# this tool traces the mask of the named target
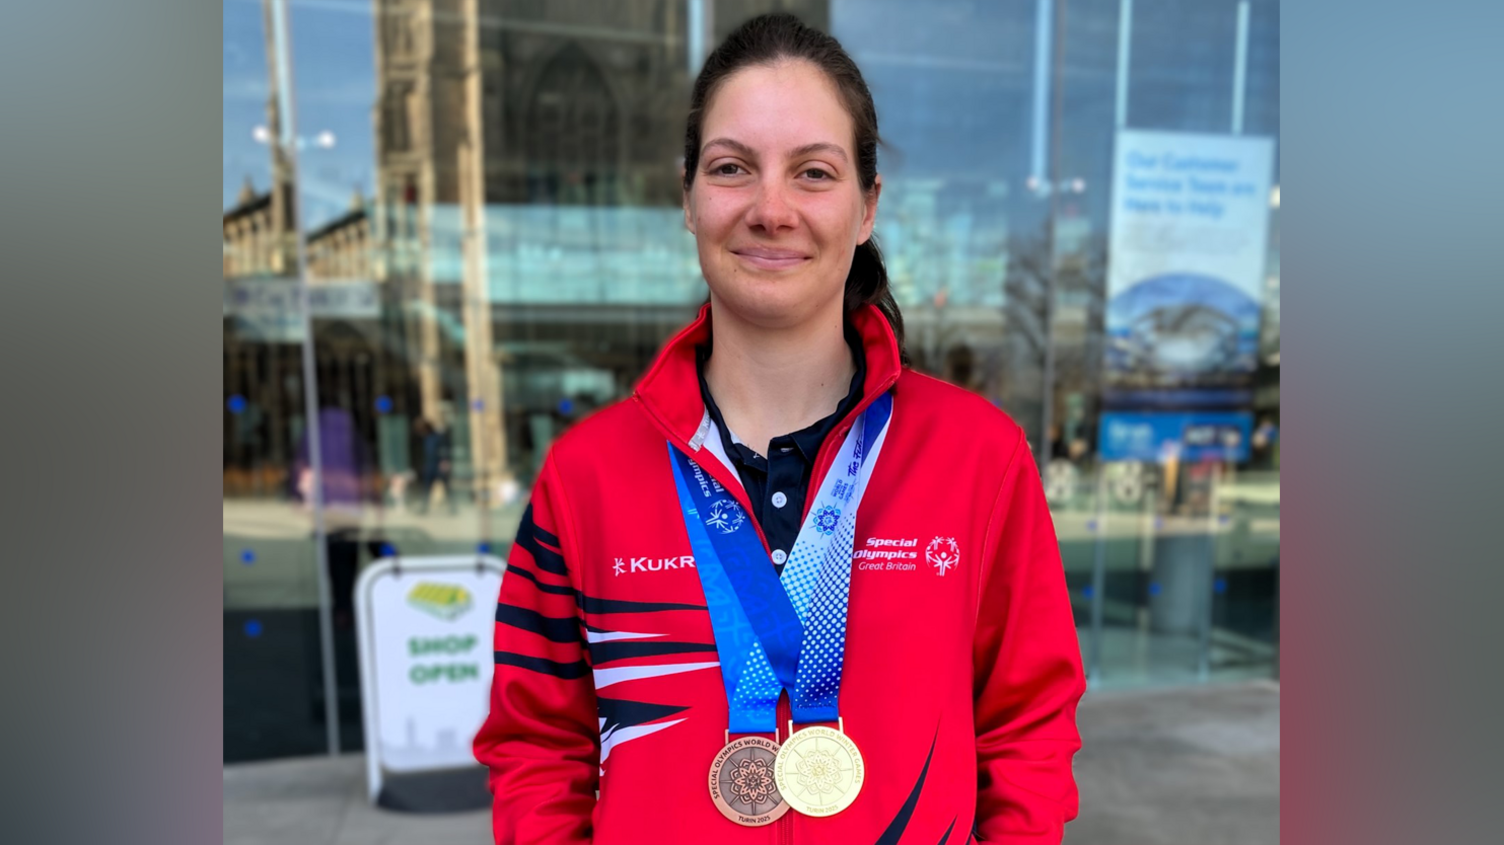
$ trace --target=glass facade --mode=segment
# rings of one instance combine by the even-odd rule
[[[678,177],[689,87],[707,51],[746,17],[783,8],[838,37],[863,69],[878,105],[884,190],[876,224],[916,367],[985,396],[1028,430],[1051,500],[1089,676],[1098,687],[1192,682],[1278,673],[1279,447],[1279,4],[1270,0],[933,0],[644,0],[589,4],[512,0],[226,0],[224,7],[224,555],[226,762],[361,748],[360,703],[351,595],[357,574],[378,557],[506,552],[546,448],[573,421],[627,394],[661,344],[692,316],[705,295],[692,236],[683,229]]]

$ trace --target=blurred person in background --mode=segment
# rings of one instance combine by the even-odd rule
[[[1062,427],[1059,423],[1051,423],[1048,432],[1049,455],[1052,460],[1071,460],[1071,444],[1064,438]]]
[[[1278,427],[1270,417],[1264,416],[1251,436],[1251,466],[1256,469],[1278,469],[1278,449],[1279,431]]]
[[[353,627],[353,591],[359,564],[359,549],[365,505],[380,506],[379,485],[372,485],[375,462],[365,442],[359,435],[352,415],[344,407],[330,406],[321,409],[318,416],[319,443],[322,468],[322,511],[326,534],[326,561],[330,578],[333,619],[337,628],[346,629]],[[295,498],[305,510],[313,507],[314,478],[309,434],[305,432],[300,438],[294,464]]]
[[[419,495],[417,513],[426,513],[431,505],[436,483],[442,486],[445,501],[451,513],[457,511],[451,483],[451,449],[449,433],[436,427],[428,419],[419,417],[414,424],[419,441],[419,463],[417,474]]]
[[[695,238],[710,297],[696,320],[668,342],[630,397],[583,420],[552,444],[518,533],[498,603],[491,712],[475,739],[474,754],[489,769],[497,843],[720,843],[888,841],[1058,843],[1079,802],[1070,761],[1081,745],[1074,712],[1086,685],[1055,534],[1024,432],[984,398],[909,370],[900,316],[873,232],[880,191],[876,108],[862,74],[837,41],[785,13],[743,23],[709,56],[695,84],[686,132],[683,192],[685,225]]]

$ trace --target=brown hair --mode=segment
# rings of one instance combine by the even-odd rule
[[[752,18],[737,28],[708,56],[694,86],[686,125],[683,191],[689,192],[698,166],[704,116],[710,100],[725,79],[747,66],[772,65],[785,60],[806,60],[823,71],[835,85],[853,122],[859,183],[864,193],[873,190],[877,175],[878,126],[874,101],[858,67],[834,37],[808,26],[789,13],[771,13]],[[911,362],[905,347],[902,315],[889,287],[885,264],[874,234],[856,248],[845,286],[844,307],[847,314],[866,304],[875,304],[892,327],[904,366]]]

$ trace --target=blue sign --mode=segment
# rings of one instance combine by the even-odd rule
[[[1152,412],[1107,412],[1102,415],[1099,433],[1099,454],[1104,461],[1131,460],[1157,462],[1173,457],[1190,462],[1209,460],[1241,462],[1248,460],[1253,416],[1247,412],[1198,412],[1176,413]]]

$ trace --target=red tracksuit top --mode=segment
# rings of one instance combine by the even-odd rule
[[[630,397],[583,420],[551,446],[502,579],[495,629],[495,670],[488,717],[474,740],[475,756],[489,768],[495,842],[636,845],[772,843],[1058,843],[1079,805],[1071,759],[1081,745],[1074,714],[1086,686],[1058,546],[1034,462],[1020,427],[983,398],[901,367],[895,338],[879,310],[869,305],[851,314],[868,359],[863,399],[822,444],[811,483],[817,489],[856,415],[884,391],[893,391],[893,417],[856,522],[844,674],[839,701],[845,730],[864,755],[867,777],[854,804],[832,817],[809,818],[792,811],[765,827],[742,827],[720,815],[709,796],[706,773],[726,739],[728,708],[708,613],[678,501],[665,440],[683,450],[753,512],[735,473],[705,449],[689,445],[706,415],[697,380],[695,348],[709,336],[709,308],[670,341]],[[779,705],[781,741],[787,738],[787,693]]]

